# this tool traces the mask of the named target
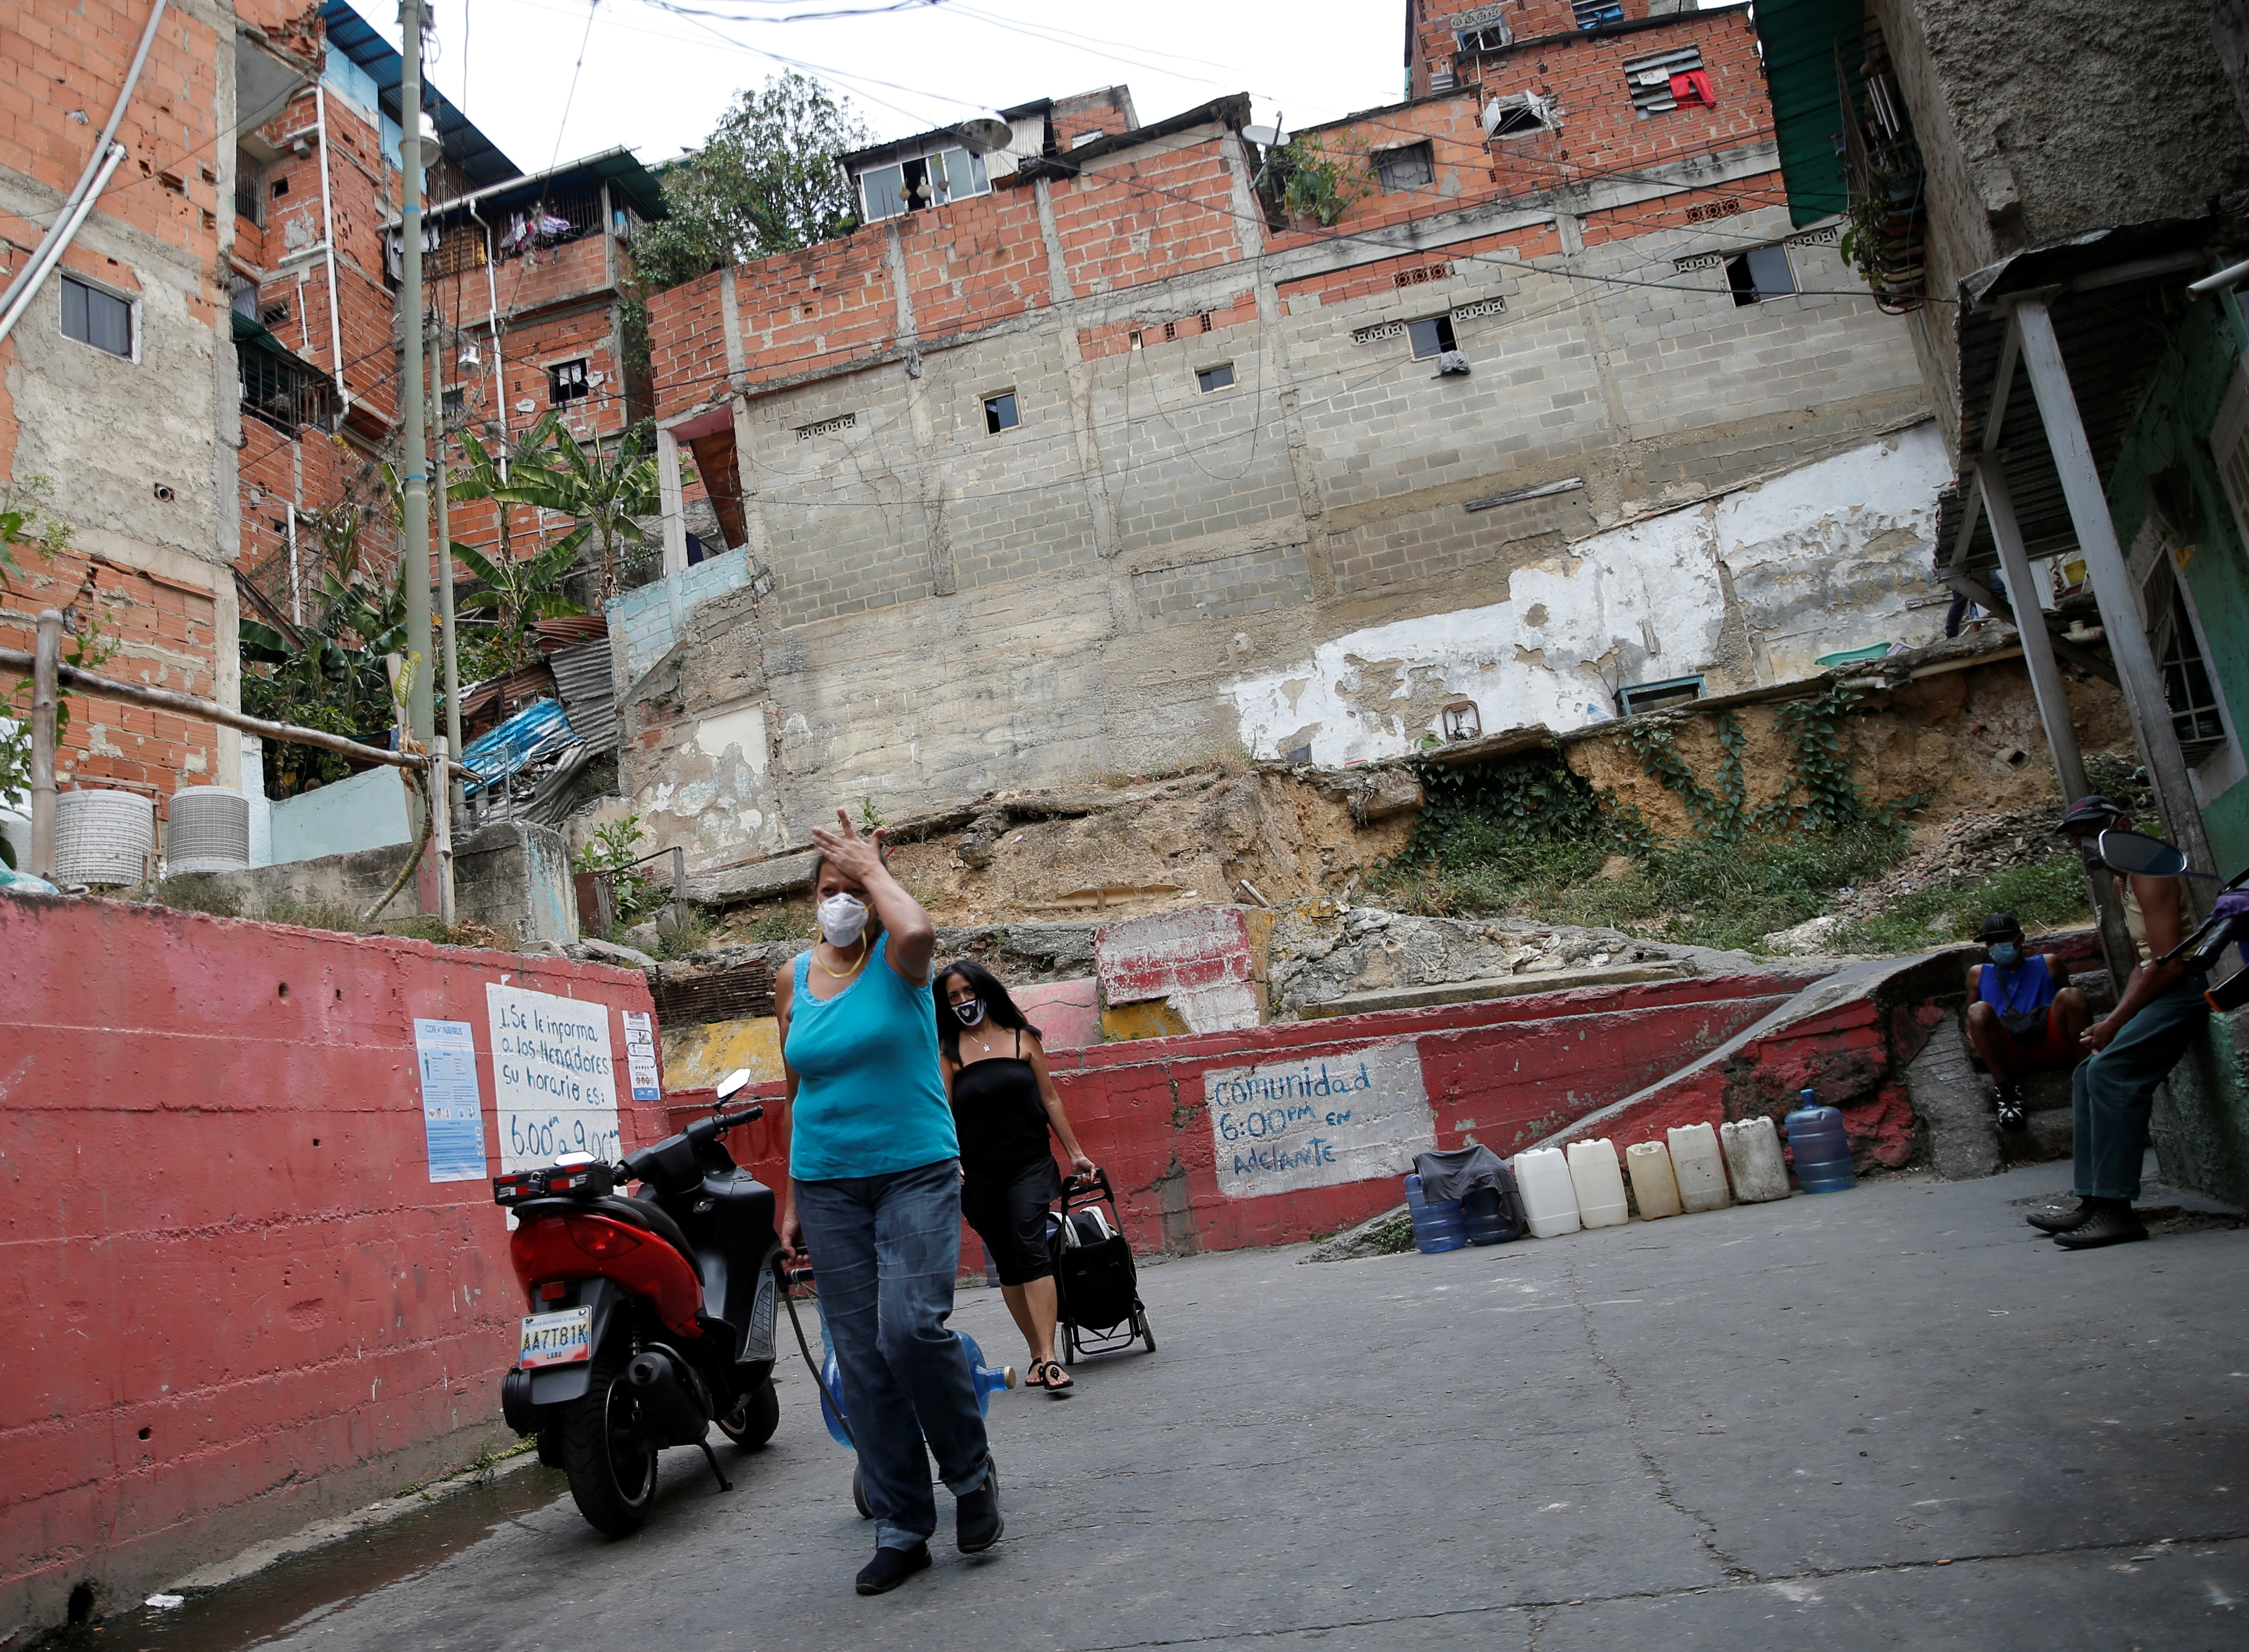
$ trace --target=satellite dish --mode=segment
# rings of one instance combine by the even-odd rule
[[[1012,127],[1004,120],[990,116],[962,121],[953,129],[972,154],[982,155],[1007,147],[1013,140]]]
[[[1241,135],[1247,141],[1263,147],[1279,147],[1287,141],[1286,134],[1276,125],[1269,126],[1254,125],[1242,127]]]

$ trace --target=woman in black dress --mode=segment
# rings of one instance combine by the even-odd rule
[[[1037,1030],[1026,1019],[998,978],[973,960],[961,960],[939,971],[935,993],[940,1064],[959,1140],[963,1212],[994,1259],[1008,1308],[1025,1337],[1032,1358],[1025,1382],[1062,1398],[1075,1384],[1054,1354],[1058,1299],[1047,1237],[1048,1207],[1063,1190],[1049,1142],[1049,1125],[1069,1156],[1074,1176],[1090,1176],[1097,1168],[1081,1149],[1049,1073]]]

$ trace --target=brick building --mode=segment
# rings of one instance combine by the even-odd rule
[[[849,159],[868,223],[847,238],[701,278],[653,299],[650,329],[664,454],[688,448],[719,510],[728,554],[686,569],[682,511],[667,515],[669,577],[611,609],[629,744],[623,787],[660,832],[708,866],[781,845],[841,800],[870,794],[891,814],[1095,771],[1159,769],[1225,748],[1344,763],[1475,724],[1573,726],[1625,709],[1812,673],[1820,655],[1929,639],[1937,624],[1924,565],[1937,455],[1910,343],[1840,264],[1833,225],[1790,223],[1755,40],[1744,7],[1680,12],[1535,0],[1448,10],[1416,0],[1406,13],[1411,98],[1264,148],[1239,98],[1141,126],[1121,89],[1008,111],[1009,141],[970,166],[966,139],[944,131]],[[1283,187],[1290,161],[1332,166],[1343,208],[1328,223],[1290,212]]]
[[[80,628],[92,623],[116,652],[105,668],[114,675],[233,702],[237,691],[235,595],[228,572],[237,536],[235,367],[224,276],[235,236],[236,127],[301,67],[312,42],[307,21],[288,0],[178,0],[160,9],[138,0],[25,0],[0,17],[0,83],[10,118],[0,125],[0,271],[10,309],[25,299],[0,346],[0,473],[18,484],[46,477],[57,513],[76,528],[75,551],[51,564],[27,556],[25,580],[0,595],[0,642],[26,648],[37,610],[56,605]],[[80,703],[59,752],[58,778],[168,796],[181,785],[237,781],[240,746],[232,734],[171,716],[104,703]],[[121,159],[104,171],[96,153],[113,108]],[[91,191],[82,220],[65,209],[82,178]]]

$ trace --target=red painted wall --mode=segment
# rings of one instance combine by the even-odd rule
[[[1242,1032],[1128,1041],[1050,1052],[1050,1066],[1083,1147],[1108,1174],[1135,1249],[1186,1253],[1292,1242],[1338,1230],[1398,1204],[1403,1196],[1393,1177],[1243,1199],[1220,1191],[1202,1078],[1207,1070],[1336,1055],[1411,1041],[1417,1048],[1440,1148],[1479,1141],[1506,1155],[1590,1112],[1628,1096],[1767,1015],[1811,977],[1760,976],[1656,983],[1266,1026]],[[774,1115],[735,1138],[736,1155],[776,1186],[785,1169],[785,1122]],[[669,1098],[675,1125],[709,1107],[710,1093],[676,1092]],[[974,1272],[981,1253],[966,1238],[963,1265]],[[778,1085],[763,1091],[774,1115],[781,1114]]]
[[[643,977],[631,970],[223,920],[111,901],[0,897],[0,1641],[19,1624],[59,1621],[71,1588],[89,1581],[108,1611],[203,1563],[364,1502],[503,1438],[497,1391],[520,1304],[506,1258],[504,1224],[485,1182],[430,1183],[411,1021],[417,1017],[466,1021],[475,1029],[490,1169],[499,1168],[485,984],[496,981],[629,1010],[650,1008]],[[662,1133],[660,1108],[634,1109],[622,1080],[622,1028],[612,1015],[624,1141],[632,1146]]]

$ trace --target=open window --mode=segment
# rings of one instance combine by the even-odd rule
[[[1438,357],[1458,349],[1451,313],[1448,312],[1409,322],[1407,327],[1413,360],[1422,360]]]
[[[1703,679],[1700,675],[1621,687],[1616,694],[1619,715],[1628,716],[1688,703],[1703,697]]]
[[[1481,116],[1487,139],[1494,141],[1523,136],[1549,130],[1554,124],[1550,106],[1536,93],[1515,93],[1496,97],[1487,103]]]
[[[1429,142],[1423,141],[1379,151],[1373,157],[1380,189],[1386,193],[1429,188],[1434,182],[1433,147]]]
[[[1725,261],[1724,269],[1736,306],[1743,306],[1794,293],[1798,290],[1785,249],[1780,244],[1750,249]]]
[[[549,400],[551,404],[559,405],[586,397],[589,391],[587,359],[579,359],[550,367],[547,370],[549,380]]]
[[[857,175],[863,194],[865,223],[872,223],[990,192],[985,159],[958,147],[950,147],[868,169]]]
[[[984,399],[983,405],[987,433],[996,435],[1017,427],[1021,423],[1016,394],[1010,390]]]

